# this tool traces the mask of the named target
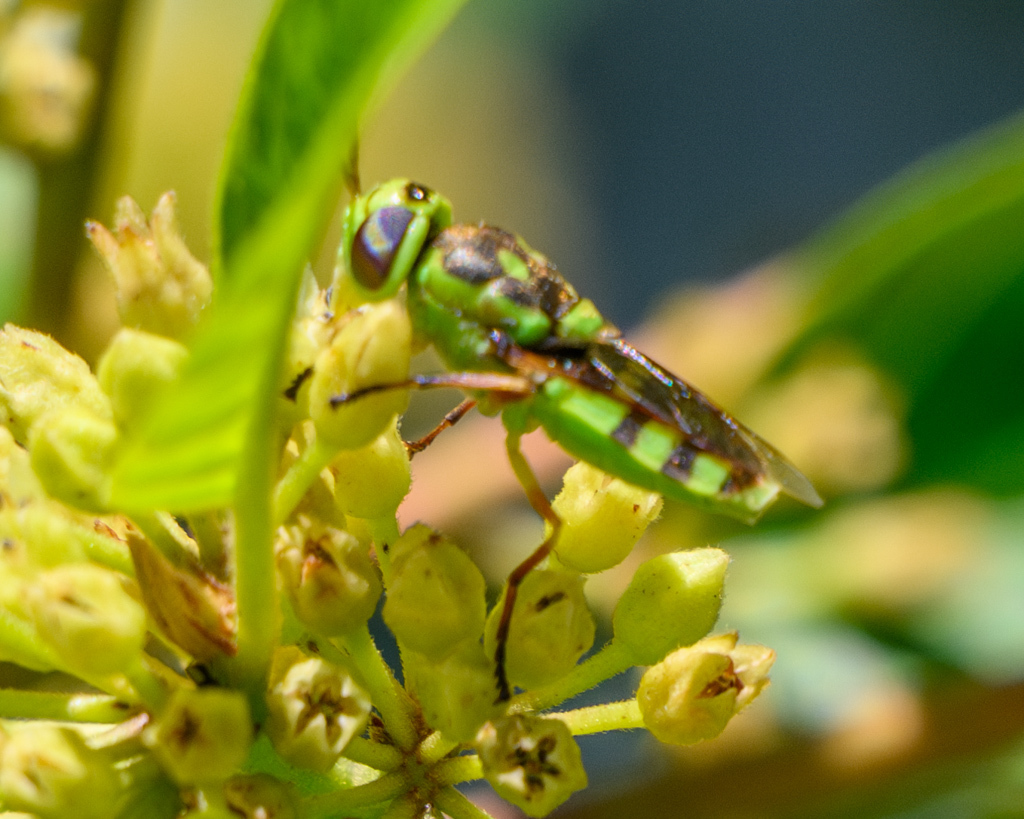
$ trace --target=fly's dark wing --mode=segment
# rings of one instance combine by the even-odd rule
[[[633,406],[634,410],[679,430],[693,447],[726,460],[732,465],[733,480],[742,485],[767,477],[777,482],[787,494],[811,506],[820,506],[822,502],[810,482],[772,446],[726,413],[695,388],[657,364],[624,341],[618,339],[589,345],[586,352],[587,366],[581,380],[589,387],[610,393]]]

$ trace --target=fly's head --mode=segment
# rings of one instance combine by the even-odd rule
[[[450,224],[452,219],[450,201],[431,189],[406,179],[395,179],[380,185],[368,192],[355,197],[346,210],[341,251],[343,269],[348,271],[356,290],[368,301],[378,301],[393,297],[411,273],[422,250],[432,237]]]

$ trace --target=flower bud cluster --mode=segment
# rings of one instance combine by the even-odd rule
[[[109,509],[111,474],[122,445],[141,433],[148,413],[184,370],[189,333],[210,297],[210,278],[174,231],[173,198],[164,197],[148,223],[131,201],[120,202],[115,232],[92,224],[89,233],[117,281],[123,322],[93,372],[46,335],[7,325],[0,338],[0,661],[81,680],[88,707],[75,694],[47,704],[49,722],[27,723],[31,708],[0,689],[0,808],[40,816],[164,815],[293,819],[303,815],[471,815],[452,786],[480,776],[529,816],[545,816],[588,783],[574,735],[584,731],[578,712],[551,712],[564,701],[631,666],[648,666],[634,700],[587,708],[587,731],[645,727],[664,743],[687,744],[714,736],[765,687],[773,655],[768,648],[740,645],[733,634],[708,638],[720,611],[728,555],[714,548],[660,555],[640,564],[613,612],[611,641],[593,650],[598,629],[586,597],[586,576],[621,565],[661,508],[661,498],[582,463],[570,468],[553,508],[561,523],[551,543],[501,590],[490,590],[473,558],[454,541],[421,523],[400,531],[395,515],[411,484],[409,456],[396,422],[406,405],[413,328],[401,298],[389,298],[333,315],[331,297],[307,274],[288,341],[277,405],[277,479],[271,509],[262,615],[274,640],[254,662],[247,629],[242,562],[261,539],[233,524],[233,510],[215,508],[186,516]],[[388,667],[373,641],[382,620],[401,652],[401,673]],[[96,723],[81,731],[67,727],[77,721]]]

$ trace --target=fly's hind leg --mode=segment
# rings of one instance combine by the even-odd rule
[[[548,535],[536,550],[513,570],[507,580],[504,601],[496,631],[495,670],[499,694],[498,702],[507,701],[512,695],[507,676],[506,663],[507,645],[511,620],[519,587],[526,576],[550,554],[557,540],[562,523],[540,486],[532,469],[522,453],[520,445],[521,434],[510,432],[506,440],[506,447],[510,463],[519,482],[522,486],[532,507],[551,527]]]

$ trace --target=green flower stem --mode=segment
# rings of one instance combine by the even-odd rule
[[[431,778],[439,785],[449,786],[468,781],[479,779],[483,777],[483,771],[480,759],[476,754],[467,754],[442,761],[435,766],[431,773]]]
[[[170,515],[164,512],[155,511],[132,514],[131,521],[160,552],[175,566],[185,566],[194,564],[195,556],[189,553],[173,535],[168,526],[177,528],[177,524]]]
[[[203,567],[218,577],[222,577],[226,555],[225,550],[224,537],[218,515],[211,512],[189,515],[188,521],[194,535],[199,551],[200,562]]]
[[[633,665],[631,657],[626,647],[612,640],[597,653],[578,665],[567,675],[555,683],[523,693],[514,698],[510,707],[510,713],[536,712],[550,708],[609,679],[626,670]]]
[[[89,560],[98,565],[115,570],[130,577],[134,577],[134,567],[130,553],[125,543],[112,537],[96,536],[91,533],[83,539],[84,550]]]
[[[443,813],[452,819],[492,819],[491,815],[472,803],[462,794],[452,787],[443,788],[437,795],[434,803]]]
[[[343,755],[347,759],[380,771],[390,771],[396,769],[402,764],[404,757],[402,753],[393,746],[379,743],[360,737],[355,737],[346,747]]]
[[[63,664],[50,648],[42,642],[32,624],[16,616],[7,609],[0,607],[0,657],[5,661],[13,662],[37,670],[63,669]]]
[[[285,522],[322,470],[327,467],[337,453],[337,448],[318,437],[308,446],[301,453],[276,484],[273,495],[273,520],[275,528]]]
[[[342,638],[349,655],[359,671],[373,703],[380,713],[386,728],[398,748],[410,751],[418,743],[413,719],[414,707],[404,690],[400,686],[374,644],[367,625],[365,625]]]
[[[303,813],[303,819],[327,819],[331,817],[348,815],[364,807],[387,802],[408,790],[409,783],[407,777],[400,773],[389,773],[371,782],[354,787],[312,797],[306,800]]]
[[[424,740],[420,745],[417,752],[421,762],[426,765],[437,763],[455,749],[460,744],[447,738],[440,732],[435,732]]]
[[[167,700],[169,693],[165,684],[155,673],[148,668],[143,659],[139,658],[130,668],[124,670],[125,675],[137,694],[140,700],[149,710],[158,710],[163,707]]]
[[[643,729],[644,723],[636,698],[630,700],[587,707],[566,712],[549,714],[566,723],[574,735],[583,735],[616,730]]]
[[[396,542],[401,537],[396,517],[393,515],[374,520],[367,520],[366,523],[376,547],[377,556],[385,586],[389,584],[391,578],[390,571],[390,551],[388,547]]]
[[[41,691],[26,691],[0,688],[0,716],[7,719],[40,719],[73,722],[104,723],[121,723],[128,714],[125,703],[115,697],[104,694],[75,694]]]

